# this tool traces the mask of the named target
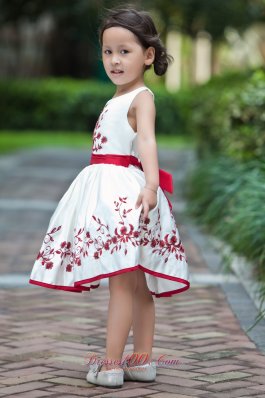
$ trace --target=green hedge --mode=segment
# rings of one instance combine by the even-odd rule
[[[192,171],[188,178],[188,188],[186,193],[189,199],[188,211],[190,215],[195,216],[199,223],[206,225],[209,231],[218,236],[229,243],[236,252],[253,261],[258,270],[265,274],[265,247],[264,243],[265,233],[265,166],[264,162],[257,160],[251,160],[243,162],[230,158],[221,156],[217,157],[209,157],[200,162],[196,169]]]
[[[201,158],[213,153],[218,153],[241,160],[256,159],[264,158],[265,154],[265,72],[263,68],[258,70],[235,74],[231,74],[224,77],[220,77],[213,79],[207,84],[193,90],[188,100],[190,110],[187,129],[196,139],[198,146],[198,153]]]
[[[230,244],[235,252],[251,260],[259,273],[262,280],[265,276],[265,169],[265,72],[263,68],[212,79],[209,83],[193,90],[192,95],[188,93],[185,100],[190,107],[187,130],[196,138],[199,157],[199,161],[187,180],[186,194],[189,201],[188,212],[211,232]]]
[[[93,131],[99,113],[104,105],[114,94],[115,88],[112,84],[108,84],[96,81],[84,81],[62,78],[51,78],[49,79],[13,80],[5,81],[0,81],[0,106],[1,112],[0,125],[0,129],[10,129],[23,130],[27,129],[50,130],[56,130]],[[157,109],[156,126],[156,131],[160,133],[172,135],[185,133],[184,128],[185,125],[177,106],[178,105],[176,95],[171,94],[161,87],[152,87],[152,91],[154,92]]]

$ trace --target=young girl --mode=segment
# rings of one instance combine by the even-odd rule
[[[155,318],[154,297],[168,297],[186,290],[190,287],[186,256],[173,215],[171,204],[164,191],[173,192],[172,176],[159,168],[155,135],[155,108],[153,92],[144,85],[144,73],[153,65],[156,75],[164,75],[171,59],[161,41],[150,15],[144,11],[138,11],[131,8],[111,9],[99,28],[99,35],[105,72],[116,87],[115,95],[104,105],[94,130],[91,162],[77,176],[61,199],[50,220],[49,226],[31,273],[30,283],[44,287],[76,292],[98,288],[101,279],[109,277],[109,299],[105,363],[91,365],[87,377],[87,382],[110,387],[122,387],[124,380],[153,381],[156,375],[156,367],[152,359],[152,352]],[[121,359],[131,327],[133,327],[134,355],[144,353],[148,359],[144,364],[130,366],[129,360],[122,364]]]

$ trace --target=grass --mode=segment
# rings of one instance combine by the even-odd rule
[[[265,195],[264,176],[264,169],[263,162],[259,161],[250,161],[243,163],[238,162],[230,158],[220,157],[215,156],[200,164],[194,169],[188,182],[190,203],[189,210],[192,215],[198,218],[199,221],[210,228],[211,232],[219,236],[230,243],[236,252],[245,256],[262,270],[265,270],[265,253],[264,240],[265,210],[264,199]]]
[[[27,148],[50,146],[85,148],[91,149],[92,141],[92,133],[71,131],[31,131],[9,131],[5,130],[0,132],[0,154],[12,152],[20,149]],[[168,136],[161,134],[156,135],[158,147],[171,149],[178,148],[190,148],[194,146],[192,138],[185,136]]]
[[[264,242],[265,220],[265,186],[264,182],[265,170],[264,160],[251,160],[244,162],[240,162],[235,159],[215,155],[203,160],[192,171],[186,180],[187,186],[187,196],[189,203],[187,211],[191,217],[196,219],[198,224],[207,227],[207,232],[228,243],[235,254],[242,255],[251,262],[253,275],[256,280],[261,283],[261,289],[257,292],[261,305],[257,320],[265,319],[265,310],[261,308],[265,300],[265,247]],[[234,256],[223,258],[223,263],[227,261],[226,270]],[[251,327],[255,326],[255,322]]]

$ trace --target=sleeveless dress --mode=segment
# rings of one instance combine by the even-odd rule
[[[160,185],[157,192],[157,203],[154,209],[149,210],[148,219],[143,220],[141,204],[136,210],[135,205],[139,194],[145,183],[144,171],[132,164],[127,167],[114,164],[100,164],[90,164],[81,170],[62,197],[52,215],[39,252],[34,263],[29,282],[43,287],[76,292],[88,291],[99,287],[101,279],[140,269],[145,272],[146,281],[150,293],[156,297],[168,297],[186,290],[190,287],[188,266],[184,247],[181,241],[169,201]],[[137,150],[137,134],[128,123],[127,114],[133,100],[140,91],[147,90],[155,97],[149,88],[143,86],[124,94],[110,99],[105,105],[100,114],[94,129],[92,154],[133,155],[140,160]]]

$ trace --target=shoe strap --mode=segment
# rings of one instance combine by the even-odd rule
[[[97,364],[93,364],[92,367],[92,372],[94,372],[96,377],[97,377],[99,372],[103,365],[103,363],[99,364],[101,363]]]

